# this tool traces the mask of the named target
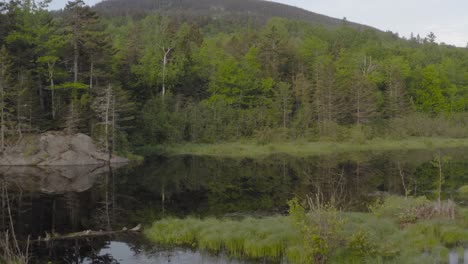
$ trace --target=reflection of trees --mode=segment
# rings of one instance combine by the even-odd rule
[[[109,173],[107,173],[97,182],[96,187],[99,197],[96,208],[93,215],[95,226],[107,230],[112,230],[112,227],[115,222],[117,211],[117,206],[115,198],[115,177],[113,169],[110,166]]]
[[[133,186],[134,192],[138,192],[144,197],[153,197],[152,201],[144,200],[146,204],[150,203],[160,209],[162,197],[166,198],[166,207],[173,212],[178,209],[187,210],[193,213],[217,212],[222,213],[240,211],[252,211],[258,209],[270,209],[286,205],[285,201],[292,195],[291,185],[296,181],[295,177],[290,177],[291,171],[287,171],[288,177],[284,177],[286,168],[280,160],[268,161],[262,161],[247,159],[240,160],[228,159],[216,159],[205,157],[173,157],[168,159],[162,159],[150,162],[148,166],[144,166],[131,173],[137,177],[132,179],[140,184],[130,183],[126,187]],[[155,197],[159,197],[159,201],[155,204]]]
[[[278,155],[260,159],[243,159],[179,156],[149,160],[145,165],[125,172],[117,178],[124,181],[117,184],[118,195],[119,204],[126,208],[132,204],[136,214],[146,215],[151,214],[153,218],[163,213],[163,200],[168,214],[221,214],[233,212],[272,211],[279,209],[286,209],[286,201],[294,196],[319,195],[324,202],[334,201],[335,205],[343,208],[365,210],[373,200],[374,195],[383,192],[399,194],[422,194],[424,190],[434,190],[433,184],[426,184],[427,178],[421,179],[419,171],[434,158],[431,151],[382,152],[381,153],[360,153],[349,155],[344,154],[318,157],[292,157],[284,155]],[[463,177],[457,176],[458,182],[451,185],[459,186]],[[427,175],[433,172],[423,172]],[[451,186],[447,181],[446,187]],[[138,197],[134,201],[131,197]],[[136,200],[145,202],[139,203]]]
[[[424,195],[434,198],[438,177],[438,169],[433,162],[435,153],[421,151],[395,152],[314,157],[294,157],[278,155],[260,159],[241,159],[183,156],[151,159],[141,166],[116,169],[111,168],[95,170],[89,168],[69,171],[65,168],[50,170],[51,174],[34,176],[35,170],[27,169],[0,169],[2,197],[0,204],[0,223],[3,231],[10,227],[5,199],[7,191],[15,230],[20,237],[25,238],[29,233],[34,238],[53,232],[65,233],[90,229],[115,229],[153,220],[162,214],[197,215],[255,212],[260,211],[275,212],[287,210],[286,201],[294,197],[318,196],[323,203],[334,202],[336,206],[345,209],[366,209],[376,192],[387,192],[399,194]],[[106,243],[98,242],[89,248],[88,241],[76,240],[62,244],[56,243],[45,249],[34,248],[40,255],[67,256],[71,262],[84,254],[93,257],[96,263],[113,263],[111,258],[97,256],[98,252]],[[454,191],[468,182],[468,162],[463,159],[463,152],[442,152],[442,157],[451,156],[450,160],[443,164],[445,181],[443,185],[443,198],[456,198]]]
[[[345,209],[358,208],[362,208],[364,202],[368,200],[368,194],[376,190],[376,184],[372,182],[375,175],[373,168],[369,161],[357,160],[350,160],[346,157],[334,156],[326,156],[304,159],[301,163],[296,165],[295,170],[298,170],[301,180],[301,185],[295,193],[301,197],[310,196],[325,204],[332,204],[337,207]]]
[[[2,197],[0,212],[1,231],[14,230],[18,240],[25,240],[30,235],[33,240],[40,236],[44,237],[52,233],[66,233],[83,230],[91,227],[89,220],[96,202],[101,198],[90,195],[93,191],[92,187],[95,181],[105,170],[91,166],[87,167],[62,167],[46,168],[24,167],[4,167],[0,169]],[[11,211],[11,222],[7,210]],[[38,250],[35,246],[32,250]],[[80,247],[74,247],[75,251]]]
[[[58,241],[52,241],[40,247],[36,247],[33,252],[35,257],[36,263],[48,263],[49,260],[52,263],[82,263],[86,259],[93,263],[113,264],[115,263],[120,263],[110,255],[99,255],[102,249],[109,245],[109,242],[104,239],[95,238],[97,239],[86,239]]]

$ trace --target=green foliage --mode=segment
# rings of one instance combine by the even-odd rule
[[[370,208],[372,212],[376,215],[381,217],[385,217],[394,219],[398,219],[402,213],[407,212],[411,212],[413,208],[421,207],[429,205],[431,203],[426,197],[410,198],[410,199],[402,197],[394,196],[390,196],[385,198],[383,202],[378,200],[375,205]]]
[[[89,89],[89,86],[85,84],[81,83],[68,82],[58,85],[55,86],[55,89],[63,89],[80,90],[84,90]]]
[[[430,65],[421,70],[421,75],[422,79],[420,85],[422,86],[416,92],[416,105],[417,109],[423,112],[434,113],[440,113],[448,110],[448,105],[446,97],[444,97],[443,92],[443,81],[440,72],[435,65]]]
[[[180,140],[183,132],[182,119],[181,115],[173,110],[174,105],[172,102],[173,98],[169,95],[164,96],[166,97],[157,96],[147,102],[143,108],[141,119],[141,136],[145,138],[145,143],[156,144],[163,142],[176,142]]]
[[[261,101],[272,87],[272,79],[261,79],[261,72],[260,65],[256,58],[258,51],[256,48],[252,48],[244,56],[239,63],[234,57],[229,56],[222,61],[214,72],[210,77],[210,86],[208,90],[212,95],[209,100],[209,102],[223,101],[230,105],[235,105],[243,108],[247,107],[248,108],[264,104],[265,103]]]
[[[458,194],[463,197],[467,200],[468,200],[468,185],[463,185],[465,186],[460,187],[457,191]]]
[[[319,263],[326,263],[331,256],[340,246],[343,241],[343,239],[340,234],[345,222],[340,213],[332,204],[328,205],[316,204],[311,208],[310,212],[306,214],[304,209],[299,203],[297,199],[294,199],[289,202],[290,210],[290,215],[295,226],[295,227],[302,236],[304,254],[305,258],[308,262]]]

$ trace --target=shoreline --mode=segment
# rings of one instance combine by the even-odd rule
[[[447,149],[450,148],[468,147],[468,138],[459,139],[453,138],[424,138],[419,137],[401,140],[375,139],[360,143],[350,142],[340,142],[320,141],[310,142],[302,141],[280,142],[274,142],[266,144],[262,144],[252,141],[244,141],[225,143],[203,144],[192,144],[194,143],[167,145],[147,146],[140,148],[138,152],[144,156],[157,155],[165,155],[169,156],[184,155],[207,156],[230,157],[258,157],[267,156],[275,154],[286,154],[294,156],[313,156],[340,153],[349,153],[367,151],[417,150]]]

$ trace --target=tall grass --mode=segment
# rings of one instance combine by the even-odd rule
[[[218,219],[213,218],[203,219],[190,218],[184,219],[164,219],[156,222],[145,232],[146,236],[156,243],[171,246],[185,246],[217,253],[223,252],[238,259],[248,259],[277,262],[298,263],[433,263],[434,261],[445,262],[451,249],[468,247],[468,210],[464,208],[457,208],[455,218],[445,214],[434,214],[429,217],[425,214],[416,217],[414,221],[401,223],[409,218],[405,214],[413,215],[415,208],[430,208],[436,204],[423,198],[390,197],[372,207],[369,213],[340,212],[323,208],[319,211],[309,211],[301,209],[296,205],[291,208],[291,216],[276,216],[261,218],[246,218],[242,220]]]
[[[7,232],[0,234],[0,263],[13,264],[27,264],[29,261],[29,237],[27,242],[26,249],[22,251],[14,235],[10,235],[9,230]]]
[[[299,235],[293,227],[287,217],[278,216],[260,219],[246,218],[240,221],[230,220],[223,220],[211,218],[202,220],[193,218],[181,219],[165,219],[154,223],[152,227],[145,232],[146,236],[156,243],[172,246],[186,246],[206,250],[217,253],[223,251],[232,256],[239,258],[279,260],[284,254],[287,248],[296,242]]]

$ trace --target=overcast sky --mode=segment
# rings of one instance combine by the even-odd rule
[[[468,40],[468,0],[274,0],[274,1],[296,6],[318,13],[338,18],[346,17],[350,21],[356,22],[372,26],[385,31],[390,30],[394,32],[398,32],[401,36],[409,36],[412,32],[416,35],[426,36],[431,31],[435,33],[438,41],[463,47],[466,47]],[[51,7],[53,9],[63,8],[67,0],[53,0]],[[85,0],[86,4],[93,5],[100,0]]]

